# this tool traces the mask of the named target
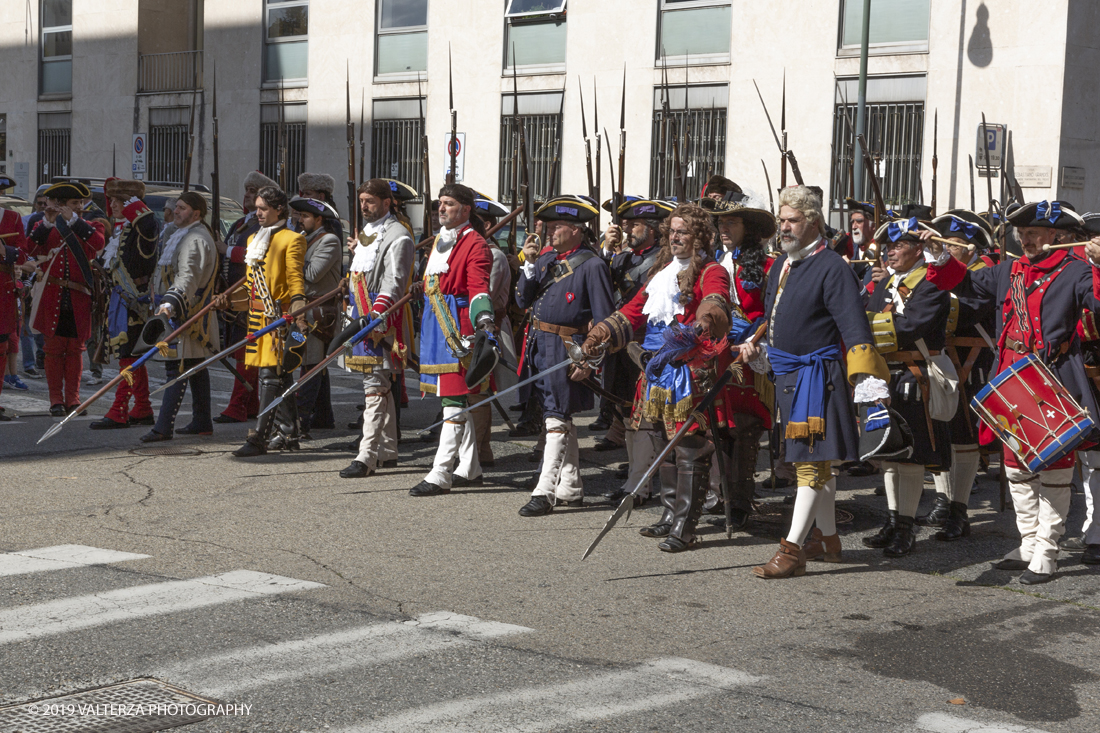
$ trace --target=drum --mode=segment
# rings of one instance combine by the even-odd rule
[[[971,400],[971,406],[980,418],[1014,454],[1022,466],[1033,472],[1042,471],[1072,451],[1094,429],[1094,421],[1037,356],[1031,353],[998,374]]]

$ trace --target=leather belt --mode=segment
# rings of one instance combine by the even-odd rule
[[[989,346],[983,338],[979,337],[960,337],[956,336],[947,338],[947,346],[974,348],[989,348]]]
[[[1007,337],[1005,339],[1005,347],[1021,355],[1030,353],[1033,351],[1027,348],[1023,343],[1011,338]],[[1064,341],[1057,351],[1057,354],[1061,355],[1067,353],[1070,348],[1070,341]]]
[[[47,276],[47,284],[53,284],[65,288],[78,291],[86,295],[91,295],[90,289],[83,284],[50,276]]]
[[[555,334],[564,339],[569,338],[576,334],[587,335],[588,328],[580,329],[544,322],[532,316],[531,323],[532,327],[544,332]]]
[[[923,355],[918,351],[895,351],[883,355],[884,360],[888,363],[903,363],[908,364],[911,362],[924,361]],[[939,355],[941,351],[930,350],[928,355],[933,356]]]
[[[264,312],[266,307],[263,300],[253,298],[250,302],[250,310],[253,311]],[[276,302],[275,305],[281,315],[288,312],[284,305],[280,302]]]

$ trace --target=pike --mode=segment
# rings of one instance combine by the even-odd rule
[[[782,81],[781,112],[781,117],[780,130],[782,138],[782,153],[781,188],[786,188],[787,165],[788,137],[786,127],[786,103],[785,80],[785,68],[784,66]]]
[[[421,77],[418,71],[418,110],[421,135],[421,161],[424,187],[421,197],[423,201],[422,238],[426,238],[432,235],[431,193],[430,178],[429,143],[427,135],[424,111],[425,98],[421,89]]]
[[[616,227],[619,227],[621,233],[621,226],[622,218],[619,211],[621,204],[612,207],[613,220]],[[609,167],[610,180],[613,191],[615,190],[615,173],[612,159],[609,157],[608,161]],[[607,132],[605,128],[604,132],[604,136],[607,137]]]
[[[586,166],[589,196],[595,198],[597,197],[594,180],[591,139],[588,135],[583,96],[583,83],[578,75],[578,88],[580,100],[582,125],[582,134],[584,141],[586,157]]]
[[[212,229],[216,242],[221,239],[220,171],[219,166],[219,141],[217,101],[216,59],[213,63],[212,94],[212,144],[213,162],[211,194],[212,199],[211,216]]]
[[[451,47],[448,43],[449,100],[449,105],[451,121],[451,137],[449,147],[450,164],[448,173],[446,179],[446,183],[451,184],[456,183],[457,169],[457,112],[454,107],[453,84],[453,76],[451,58]],[[515,67],[515,53],[513,47],[513,70]]]
[[[628,517],[634,506],[635,497],[642,486],[648,486],[650,481],[664,463],[665,459],[686,435],[696,422],[714,409],[714,403],[734,374],[734,367],[744,361],[739,354],[732,365],[723,372],[709,391],[705,394],[678,431],[655,459],[632,492],[626,496],[582,556],[582,561],[589,556],[600,542],[624,516]],[[766,329],[766,322],[759,327],[750,340],[752,344],[758,343]],[[727,531],[731,534],[731,520],[727,519]]]
[[[765,113],[770,128],[784,161],[789,159],[791,170],[799,186],[804,184],[794,153],[786,149],[777,132],[772,121],[758,86],[754,78],[753,82]],[[785,174],[781,175],[780,188],[784,188],[786,183]]]
[[[624,62],[623,82],[621,103],[620,122],[620,144],[618,164],[618,179],[617,202],[620,206],[624,199],[625,166],[626,146],[626,128],[625,124],[626,110],[626,66]]]
[[[344,333],[338,335],[326,357],[297,380],[283,393],[269,404],[258,416],[262,416],[275,408],[287,398],[320,373],[326,366],[337,358],[345,351],[353,347],[362,340],[373,330],[385,322],[386,318],[418,295],[421,283],[413,283],[408,292],[387,309],[368,323],[366,318],[359,318],[352,327],[359,326],[359,330],[349,337],[346,335],[350,328],[345,329]]]
[[[194,148],[194,126],[195,100],[197,91],[193,91],[190,109],[187,137],[187,146],[185,159],[182,191],[185,193],[189,191],[190,180]]]
[[[683,156],[680,141],[682,132],[685,142],[687,135],[687,71],[685,65],[685,113],[677,128],[677,132],[672,139],[673,149],[673,157],[675,173],[675,185],[677,200],[681,202],[686,201],[687,197],[686,186],[686,179],[683,166]]]
[[[970,179],[970,211],[975,211],[976,207],[975,192],[974,165],[973,156],[968,155]]]
[[[525,125],[519,124],[519,148],[522,178],[519,188],[522,200],[526,230],[531,234],[534,230],[534,210],[530,180],[530,157],[527,150]],[[518,123],[518,79],[515,63],[513,69],[514,120]],[[513,59],[515,59],[515,44],[513,44]]]
[[[597,203],[597,211],[599,211],[602,169],[601,165],[602,145],[603,141],[606,137],[601,138],[600,133],[600,127],[598,117],[598,92],[595,76],[593,81],[594,113],[594,131],[596,138],[596,148],[594,170],[595,182],[595,186],[592,197]],[[599,226],[598,221],[599,215],[597,212],[597,217],[593,222],[592,226],[594,231],[599,233]],[[609,160],[610,158],[610,142],[608,138],[609,150]]]
[[[348,215],[349,224],[356,233],[360,231],[357,201],[355,165],[355,127],[352,119],[350,91],[350,62],[347,66],[346,87],[346,126],[347,163]]]
[[[662,78],[661,95],[662,114],[660,155],[661,163],[660,188],[657,195],[662,198],[666,195],[667,177],[664,173],[665,161],[669,160],[668,151],[669,138],[672,137],[674,124],[671,118],[669,85],[667,67],[667,57],[662,46]]]
[[[73,410],[62,420],[51,426],[35,444],[40,444],[60,432],[68,422],[85,410],[124,379],[129,379],[131,374],[155,355],[160,353],[158,348],[154,347],[145,352],[132,364],[124,368],[112,379],[94,394]],[[213,301],[201,309],[194,315],[173,331],[162,339],[161,343],[169,344],[176,339],[213,308]],[[226,292],[230,293],[245,285],[246,278],[242,278],[228,288]]]
[[[284,95],[282,85],[279,88],[279,105],[277,123],[277,179],[280,189],[286,192],[287,186],[287,168],[288,160],[286,138]]]
[[[341,288],[339,287],[307,304],[284,315],[266,326],[207,359],[153,391],[151,395],[157,394],[177,383],[187,379],[212,364],[221,360],[247,344],[255,342],[263,336],[289,323],[299,315],[307,313],[313,308],[341,294]]]
[[[993,213],[994,203],[992,187],[992,171],[991,158],[989,150],[989,145],[988,130],[984,110],[982,116],[983,148],[985,156],[985,162],[987,185],[988,204],[987,207],[987,216],[992,233],[997,231]],[[1004,255],[1004,248],[1002,245],[1002,262]]]
[[[932,183],[931,200],[930,204],[931,208],[931,216],[935,218],[937,206],[937,177],[938,155],[938,108],[936,108],[934,118],[933,148],[932,165]]]
[[[561,129],[559,129],[558,135],[554,142],[553,154],[550,163],[550,175],[548,189],[546,195],[550,197],[554,196],[559,172],[558,169],[560,161],[563,134]],[[559,109],[558,121],[564,120],[564,108],[565,102],[566,90],[563,86],[562,96]]]
[[[365,173],[365,88],[362,89],[361,106],[361,111],[359,129],[360,155],[359,162],[359,182],[366,180]]]
[[[591,361],[581,350],[580,346],[574,343],[566,349],[570,355],[561,362],[524,380],[504,390],[488,396],[486,400],[476,405],[469,406],[446,419],[452,420],[457,417],[475,410],[481,405],[488,401],[498,401],[502,397],[507,395],[552,373],[574,364],[580,365],[587,364],[595,365],[603,358],[598,356],[597,361]],[[446,421],[441,420],[421,430],[425,434]]]

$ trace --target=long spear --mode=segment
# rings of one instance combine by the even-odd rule
[[[566,89],[563,88],[558,117],[559,125],[558,134],[554,143],[553,153],[550,164],[550,174],[547,194],[547,198],[555,196],[555,189],[559,173],[558,168],[559,166],[563,135],[562,122],[564,118],[564,110]]]
[[[618,165],[618,177],[617,202],[616,206],[621,205],[624,199],[624,190],[626,147],[626,128],[625,124],[626,108],[626,65],[624,64],[623,82],[621,106],[620,121],[620,145]]]
[[[774,200],[773,198],[774,194],[770,182],[770,178],[766,166],[766,164],[762,158],[761,162],[764,172],[769,198],[769,206],[772,214],[775,215]]]
[[[98,391],[73,410],[62,420],[51,426],[35,444],[39,444],[60,432],[67,423],[85,410],[124,379],[131,379],[132,373],[154,356],[160,353],[158,348],[151,348],[133,363],[123,369]],[[160,343],[169,344],[182,334],[214,307],[213,301],[202,308],[194,315],[173,331],[162,339]],[[242,278],[227,289],[226,293],[231,293],[244,285],[247,278]]]
[[[780,129],[782,137],[781,152],[781,160],[782,164],[781,173],[781,188],[786,188],[787,168],[788,139],[786,127],[786,108],[785,85],[785,69],[784,67],[782,82],[781,113],[781,120]]]
[[[449,147],[450,163],[450,168],[446,180],[447,184],[452,184],[456,182],[457,170],[457,147],[458,143],[457,138],[457,112],[454,106],[453,83],[453,77],[451,59],[451,49],[449,44],[448,49],[449,93],[449,105],[451,120],[451,138]],[[513,69],[515,66],[515,57],[513,52]]]
[[[973,156],[969,155],[968,154],[970,186],[970,211],[976,211],[975,190],[974,165]]]
[[[365,87],[362,91],[361,106],[361,111],[359,129],[360,154],[359,163],[359,181],[366,181],[365,168]]]
[[[601,182],[602,170],[600,165],[602,148],[602,144],[607,135],[601,138],[598,116],[598,90],[594,76],[593,83],[594,105],[594,129],[596,137],[595,174],[595,188],[592,197],[597,203],[597,214],[592,223],[593,229],[598,235],[600,228],[600,208],[599,204],[601,197],[602,186]],[[608,138],[609,156],[610,159],[610,142]]]
[[[193,90],[190,111],[187,138],[187,145],[185,155],[184,171],[182,191],[188,193],[190,183],[194,146],[194,129],[195,99],[197,92]]]
[[[938,108],[936,108],[934,116],[933,152],[932,161],[932,184],[931,199],[930,203],[931,207],[931,215],[935,218],[937,207],[937,177],[938,155]]]
[[[582,128],[582,135],[584,139],[586,158],[586,167],[589,195],[595,199],[598,195],[595,190],[591,140],[588,134],[584,105],[583,92],[583,83],[578,75],[578,88],[581,108]]]
[[[216,241],[221,241],[221,223],[220,180],[219,153],[219,142],[217,97],[216,59],[213,64],[212,95],[212,141],[213,169],[211,173],[212,179],[212,196],[211,219],[213,233]]]
[[[423,188],[421,195],[423,202],[422,238],[430,237],[433,233],[431,207],[432,195],[430,183],[429,147],[424,112],[424,106],[425,98],[421,89],[421,78],[418,71],[418,110],[421,135],[421,158],[423,181]]]
[[[357,234],[360,230],[357,204],[355,162],[355,128],[351,113],[350,82],[350,65],[348,63],[346,81],[346,134],[347,156],[348,163],[347,170],[348,175],[347,179],[349,223]]]

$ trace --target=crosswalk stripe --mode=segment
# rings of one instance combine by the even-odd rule
[[[375,624],[343,631],[238,650],[177,665],[157,672],[153,676],[183,687],[200,690],[207,696],[220,698],[265,685],[351,669],[378,665],[423,654],[470,644],[479,639],[488,639],[532,631],[525,627],[485,621],[472,617],[440,612],[424,615],[413,621]],[[453,633],[432,633],[434,629]]]
[[[0,554],[0,577],[58,570],[77,567],[114,563],[148,558],[148,555],[114,551],[80,545],[70,544]]]
[[[919,717],[917,723],[919,729],[936,733],[1046,733],[1036,728],[1000,723],[989,724],[941,713],[930,713]]]
[[[554,729],[579,722],[599,720],[669,706],[680,702],[758,682],[763,679],[736,670],[686,659],[660,657],[631,669],[559,684],[515,690],[491,695],[426,706],[346,729],[343,733],[397,733],[428,730],[467,731],[501,730],[534,732]]]
[[[4,610],[0,612],[0,645],[60,634],[104,625],[210,606],[249,598],[326,587],[322,584],[247,570],[238,570],[218,575],[138,586]]]

